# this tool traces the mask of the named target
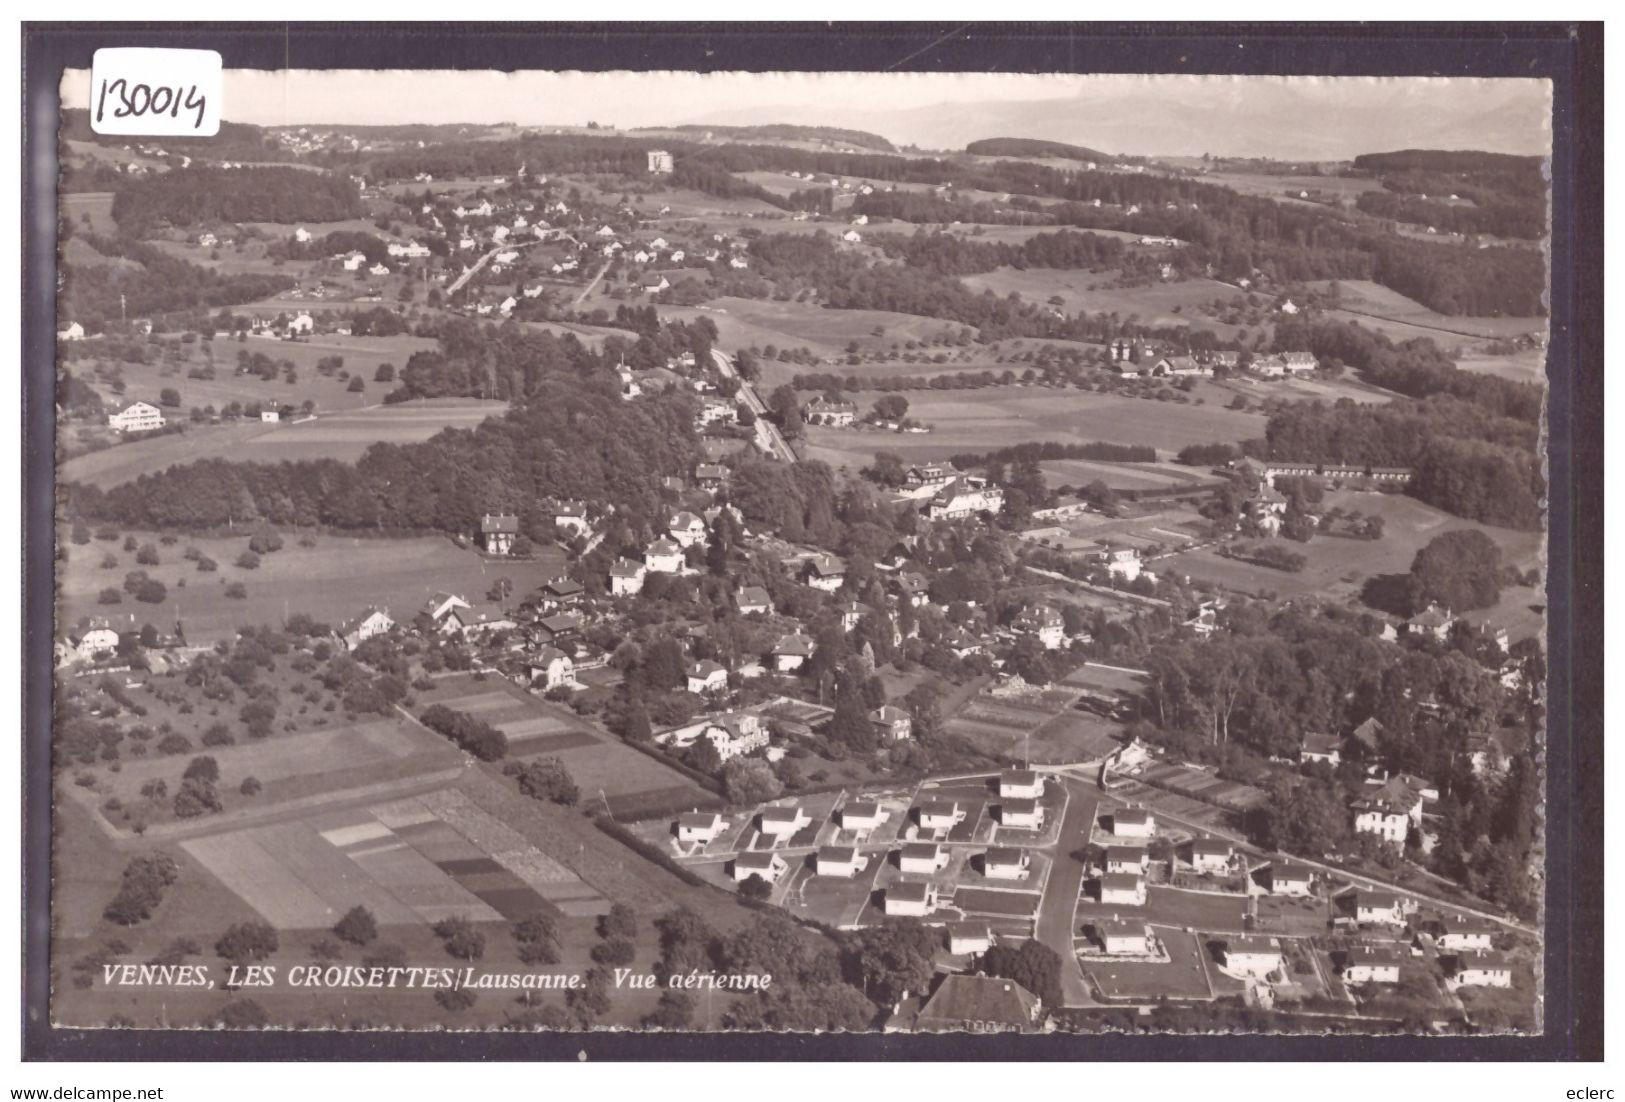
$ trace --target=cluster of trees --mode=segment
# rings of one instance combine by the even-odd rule
[[[105,264],[77,260],[62,267],[63,282],[58,298],[58,316],[80,322],[88,332],[99,332],[127,316],[134,317],[241,304],[267,298],[293,286],[293,280],[282,275],[245,273],[227,274],[171,256],[155,246],[131,239],[82,235],[82,241],[108,260]]]
[[[366,213],[354,182],[344,175],[290,167],[253,167],[225,168],[202,166],[130,178],[114,193],[112,215],[127,236],[142,236],[159,229],[225,222],[332,222],[361,217]]]
[[[179,876],[179,867],[172,857],[162,854],[133,858],[126,866],[121,877],[120,888],[104,910],[104,918],[119,925],[131,926],[146,920],[162,901],[165,891]]]
[[[982,453],[963,453],[952,456],[949,462],[961,469],[969,469],[990,464],[1010,464],[1059,460],[1088,460],[1106,462],[1156,462],[1156,450],[1147,445],[1124,445],[1105,442],[1089,442],[1077,443],[1054,441],[1045,441],[1017,445]]]
[[[1361,155],[1355,159],[1355,170],[1379,176],[1385,191],[1362,193],[1357,203],[1359,209],[1376,215],[1462,233],[1486,233],[1502,237],[1537,240],[1547,233],[1547,186],[1539,158],[1466,151],[1410,150],[1397,152]],[[1441,200],[1451,195],[1472,205],[1465,206]]]
[[[504,508],[517,512],[530,539],[550,539],[555,529],[546,503],[559,499],[603,502],[649,517],[660,508],[662,477],[686,475],[700,455],[693,428],[690,400],[676,393],[625,404],[608,374],[588,380],[551,376],[538,379],[528,397],[501,417],[491,418],[473,430],[446,430],[421,445],[376,444],[355,464],[324,460],[271,464],[202,460],[136,479],[108,492],[80,484],[67,490],[71,511],[82,516],[121,520],[140,527],[197,529],[256,521],[305,527],[320,525],[349,529],[411,529],[466,533],[476,530],[482,513]]]
[[[449,739],[468,752],[485,761],[494,761],[506,756],[509,742],[502,731],[485,721],[436,703],[426,708],[419,718],[424,725]]]
[[[909,237],[891,234],[871,236],[870,243],[880,246],[888,257],[899,259],[908,265],[951,276],[988,272],[1000,267],[1052,269],[1093,269],[1122,266],[1128,249],[1122,239],[1066,230],[1058,233],[1037,234],[1020,243],[991,242],[949,233],[917,233]]]
[[[978,156],[1025,158],[1061,158],[1084,162],[1106,163],[1115,162],[1120,159],[1090,148],[1054,141],[1039,139],[1002,137],[973,141],[967,144],[965,152]]]
[[[559,759],[552,757],[524,763],[511,763],[503,771],[516,777],[520,791],[533,799],[550,802],[566,806],[573,806],[579,801],[580,791],[572,776]]]

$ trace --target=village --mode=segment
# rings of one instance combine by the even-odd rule
[[[716,927],[708,959],[727,958],[730,929],[780,921],[860,955],[893,937],[924,961],[880,987],[862,1029],[1084,1030],[1152,1020],[1188,1029],[1262,1011],[1292,1028],[1490,1032],[1534,1022],[1539,848],[1530,843],[1544,661],[1538,535],[1509,504],[1461,503],[1460,456],[1406,451],[1413,425],[1331,424],[1408,400],[1404,371],[1469,376],[1343,327],[1341,289],[1252,270],[1238,282],[1169,228],[1201,215],[1196,201],[1077,202],[1083,226],[1107,218],[1134,229],[1062,230],[1055,270],[1086,273],[1047,301],[1012,292],[1007,314],[971,332],[978,299],[993,300],[991,280],[1028,280],[1051,269],[989,263],[987,296],[855,301],[875,272],[929,268],[933,250],[1032,248],[1014,191],[884,172],[851,152],[752,154],[764,165],[729,175],[701,145],[604,135],[533,135],[436,162],[435,150],[336,132],[277,131],[286,155],[339,164],[307,218],[147,216],[116,205],[154,269],[166,261],[208,269],[257,293],[216,309],[136,310],[120,296],[63,316],[59,777],[77,846],[99,851],[85,899],[129,881],[128,852],[164,854],[193,903],[184,938],[213,941],[221,922],[274,932],[258,957],[343,950],[325,936],[355,908],[403,953],[463,954],[468,930],[544,965],[679,957],[672,900]],[[77,962],[162,948],[147,915],[96,918],[106,899],[71,925]],[[131,146],[140,190],[172,173],[257,171]],[[1186,176],[1136,163],[1078,166],[1116,188],[1185,188]],[[545,1020],[632,1026],[670,1010],[650,999]],[[501,1021],[492,1006],[373,1003],[366,1012]],[[1127,296],[1190,296],[1157,320],[1103,307]],[[779,1021],[764,995],[746,1010],[707,1009],[706,1027]],[[1326,439],[1379,438],[1388,448],[1317,450]],[[93,264],[112,239],[87,231],[81,245]],[[185,1011],[206,1022],[225,1011],[200,997]]]

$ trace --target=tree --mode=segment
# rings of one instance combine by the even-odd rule
[[[738,893],[742,898],[759,902],[765,902],[770,898],[772,891],[772,884],[760,875],[753,873],[739,884]]]
[[[1017,949],[998,944],[983,954],[982,967],[990,975],[1013,980],[1038,997],[1045,1006],[1053,1008],[1061,1004],[1060,971],[1060,958],[1050,947],[1034,940],[1027,940]]]
[[[691,1022],[695,1006],[694,997],[685,992],[668,989],[662,993],[655,1011],[645,1017],[641,1024],[643,1028],[677,1030],[687,1028]]]
[[[1330,784],[1316,779],[1277,777],[1266,783],[1269,799],[1248,814],[1249,834],[1256,844],[1266,848],[1317,858],[1342,844],[1350,832],[1349,817],[1337,790]]]
[[[889,421],[901,421],[906,417],[909,407],[909,403],[906,397],[895,393],[889,393],[881,396],[874,402],[874,413],[881,419]]]
[[[240,965],[265,959],[278,950],[279,944],[278,936],[274,928],[264,923],[256,922],[244,922],[230,926],[215,944],[217,954],[234,965]]]
[[[441,939],[448,954],[459,959],[471,961],[482,958],[485,946],[485,937],[466,918],[452,916],[433,924],[432,930]]]
[[[631,939],[637,936],[638,922],[635,910],[629,905],[623,902],[617,901],[606,914],[598,920],[598,931],[601,937],[608,939],[613,938]]]
[[[375,940],[377,935],[377,925],[373,914],[363,906],[357,905],[344,914],[333,928],[334,934],[345,941],[358,946],[364,946]]]
[[[1420,612],[1432,602],[1455,612],[1490,607],[1499,600],[1502,571],[1500,549],[1488,535],[1478,529],[1460,529],[1437,536],[1416,553],[1409,575],[1408,589],[1412,610]]]
[[[634,943],[626,938],[616,937],[605,941],[594,947],[591,954],[592,959],[597,963],[613,967],[623,967],[630,964],[635,959],[636,951]]]
[[[179,393],[176,389],[166,387],[161,390],[159,399],[161,405],[174,408],[181,406],[181,397]]]
[[[778,797],[783,791],[782,783],[765,760],[757,758],[735,758],[726,764],[723,771],[724,789],[730,802],[743,805],[758,804]]]
[[[868,927],[851,936],[847,947],[850,969],[859,977],[863,992],[881,1006],[894,1005],[910,994],[924,992],[933,975],[935,955],[941,947],[939,935],[914,918],[888,919],[879,926]]]

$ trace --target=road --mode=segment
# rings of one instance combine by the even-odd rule
[[[1073,854],[1086,848],[1092,829],[1099,796],[1085,783],[1066,777],[1069,798],[1036,924],[1036,940],[1052,948],[1061,959],[1061,988],[1064,1006],[1073,1007],[1098,1005],[1091,996],[1076,955],[1075,942],[1075,912],[1084,876],[1084,863]]]
[[[479,257],[474,264],[446,289],[445,295],[447,299],[456,294],[476,273],[480,271],[491,258],[503,251],[525,249],[538,244],[567,240],[578,244],[570,234],[554,234],[547,237],[539,238],[524,242],[508,242],[495,246]]]
[[[756,429],[758,441],[770,452],[787,463],[797,463],[797,457],[776,425],[767,419],[767,407],[749,381],[738,375],[731,360],[720,350],[713,348],[710,353],[720,374],[726,377],[736,377],[740,383],[739,392],[756,417]]]

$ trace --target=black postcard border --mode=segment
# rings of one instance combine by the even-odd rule
[[[23,26],[23,250],[22,331],[24,480],[23,771],[24,1058],[32,1060],[1072,1060],[1599,1060],[1602,1055],[1602,32],[1600,23],[1345,24],[705,23],[654,24],[28,23]],[[221,51],[226,67],[407,68],[750,71],[1045,72],[1546,77],[1554,81],[1552,287],[1549,381],[1550,472],[1545,1027],[1541,1036],[1522,1038],[1069,1035],[780,1035],[776,1034],[138,1031],[63,1029],[49,1023],[50,761],[53,610],[55,159],[58,83],[65,67],[88,67],[94,49],[111,45],[209,48]]]

